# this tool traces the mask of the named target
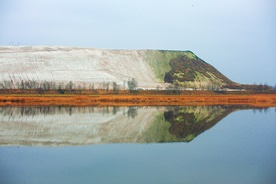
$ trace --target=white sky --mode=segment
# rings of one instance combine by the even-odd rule
[[[207,62],[211,64],[232,80],[241,83],[266,83],[270,85],[276,85],[276,0],[175,0],[0,0],[0,45],[50,45],[121,49],[154,49],[177,50],[190,50]]]

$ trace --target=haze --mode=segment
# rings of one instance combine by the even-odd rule
[[[176,50],[190,50],[207,62],[214,66],[233,81],[241,83],[264,83],[275,86],[276,72],[276,2],[272,0],[242,0],[238,1],[230,0],[221,1],[217,0],[134,0],[85,0],[81,1],[73,0],[62,0],[58,1],[50,0],[37,1],[33,0],[1,0],[0,5],[0,45],[52,45],[120,49],[153,49]]]

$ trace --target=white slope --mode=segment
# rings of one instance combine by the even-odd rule
[[[16,82],[26,81],[29,80],[42,81],[67,82],[71,81],[76,84],[81,82],[97,84],[104,82],[115,82],[120,85],[125,85],[128,80],[135,78],[138,82],[138,87],[145,88],[153,88],[158,85],[163,87],[163,84],[158,83],[150,67],[145,59],[146,50],[115,50],[99,49],[50,46],[52,47],[40,46],[34,46],[30,47],[22,46],[2,46],[0,49],[0,82],[6,80]]]

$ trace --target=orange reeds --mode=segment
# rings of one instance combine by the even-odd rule
[[[10,95],[0,96],[0,106],[4,106],[8,105],[15,106],[48,106],[52,105],[71,106],[91,106],[95,105],[106,106],[154,106],[177,105],[198,105],[202,106],[207,105],[249,105],[254,106],[265,107],[276,106],[276,94],[253,94],[249,95],[101,95],[97,96],[87,95],[70,95],[66,96],[58,95],[19,95]]]

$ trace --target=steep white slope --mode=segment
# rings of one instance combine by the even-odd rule
[[[13,80],[13,82],[19,82],[23,80],[27,80],[65,82],[72,81],[75,83],[85,82],[98,84],[102,82],[115,82],[118,84],[122,85],[133,77],[138,81],[138,87],[149,88],[153,88],[158,85],[162,87],[162,83],[158,83],[150,67],[146,61],[145,58],[146,51],[140,50],[118,50],[96,49],[85,48],[63,47],[57,47],[35,46],[31,47],[21,46],[17,47],[15,46],[3,47],[0,47],[0,81],[9,80]]]

